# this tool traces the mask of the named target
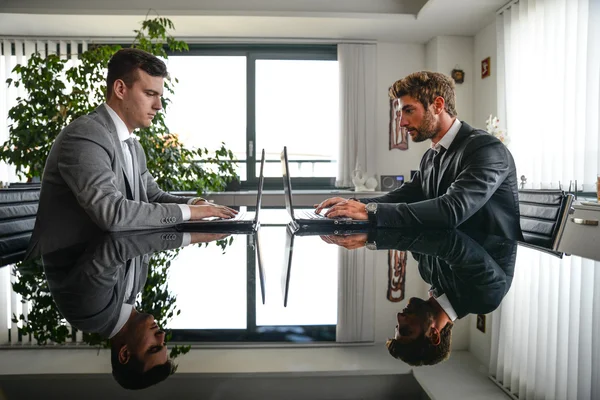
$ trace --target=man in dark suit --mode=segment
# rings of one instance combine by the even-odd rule
[[[495,310],[499,305],[511,286],[517,253],[517,242],[496,236],[488,236],[479,233],[469,236],[462,232],[456,230],[444,232],[433,231],[422,234],[405,248],[417,259],[420,277],[430,285],[428,299],[411,298],[406,307],[396,317],[397,323],[394,338],[386,343],[390,354],[414,366],[435,364],[444,360],[449,356],[451,349],[451,332],[454,321],[470,314],[486,314]],[[395,244],[380,238],[376,248],[398,248],[405,239],[400,239]]]
[[[455,228],[479,230],[517,240],[522,239],[519,219],[518,188],[515,164],[510,152],[498,139],[482,130],[475,129],[458,119],[455,104],[454,81],[442,74],[431,72],[416,72],[398,81],[390,88],[390,98],[400,100],[402,111],[401,126],[407,129],[413,141],[418,142],[431,140],[431,148],[424,154],[417,172],[411,182],[407,182],[397,189],[381,197],[361,199],[330,198],[315,206],[317,214],[327,207],[326,217],[348,217],[361,220],[369,220],[378,227],[414,228]]]
[[[327,242],[351,249],[356,249],[367,244],[371,249],[384,250],[393,249],[411,252],[413,256],[418,262],[418,267],[421,278],[430,285],[429,295],[428,299],[411,298],[406,306],[395,318],[396,328],[394,338],[385,343],[391,355],[413,366],[436,364],[448,358],[451,350],[452,332],[454,321],[470,314],[487,314],[496,309],[510,288],[513,279],[517,250],[517,241],[478,232],[465,233],[458,230],[431,230],[419,232],[412,230],[378,230],[369,232],[368,239],[365,234],[341,236],[330,235],[321,237]]]
[[[220,239],[228,235],[204,233],[183,233],[172,231],[155,231],[151,232],[129,232],[103,235],[88,242],[82,242],[45,255],[41,258],[51,294],[60,313],[72,326],[85,333],[97,333],[110,341],[113,376],[122,387],[129,389],[141,389],[155,384],[165,379],[174,372],[174,367],[168,356],[164,332],[156,323],[153,315],[138,311],[135,306],[136,297],[144,287],[148,274],[149,255],[155,252],[172,249],[192,243],[207,242]]]

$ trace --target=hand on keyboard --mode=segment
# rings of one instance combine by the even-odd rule
[[[238,211],[225,206],[219,205],[209,204],[205,204],[201,205],[190,205],[191,216],[190,220],[198,220],[213,217],[228,219],[235,217]]]
[[[315,213],[320,214],[320,213],[323,209],[331,207],[335,205],[343,202],[347,202],[349,200],[339,197],[334,197],[325,200],[319,204],[314,205],[315,209]]]

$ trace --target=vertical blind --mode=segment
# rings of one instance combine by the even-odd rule
[[[54,40],[38,40],[34,38],[14,39],[0,38],[1,51],[0,56],[0,84],[2,88],[0,92],[0,140],[2,144],[8,139],[9,129],[11,122],[8,118],[8,113],[11,108],[17,104],[17,98],[24,98],[26,95],[22,87],[16,88],[12,85],[9,88],[6,84],[6,80],[10,78],[16,79],[16,75],[12,71],[15,66],[19,64],[26,64],[28,59],[33,53],[37,52],[44,56],[52,54],[58,55],[63,59],[69,59],[69,63],[76,62],[79,54],[87,50],[87,42],[83,41],[62,40],[58,39]],[[14,182],[17,178],[13,168],[5,163],[0,163],[0,181],[5,182]]]
[[[493,313],[490,374],[497,382],[520,400],[533,399],[600,399],[600,323],[600,262],[573,256],[558,257],[520,246],[512,286],[499,308]]]
[[[28,59],[33,53],[38,52],[43,56],[55,54],[64,59],[69,59],[69,63],[76,62],[79,53],[87,50],[87,43],[83,41],[45,40],[36,40],[35,38],[17,39],[0,38],[0,88],[0,140],[2,144],[8,139],[10,122],[8,118],[8,112],[17,102],[17,97],[25,98],[26,94],[22,87],[17,88],[13,86],[9,87],[5,83],[8,78],[16,78],[12,71],[17,64],[26,64]],[[20,296],[12,291],[11,285],[17,278],[12,272],[12,267],[0,268],[0,344],[9,343],[9,329],[11,333],[10,342],[14,344],[17,340],[17,328],[20,323],[13,323],[10,317],[22,315],[27,316],[30,304],[21,301]],[[4,163],[0,163],[0,180],[4,183],[17,181],[14,168]]]
[[[557,188],[560,181],[563,188],[568,188],[570,181],[578,181],[579,191],[596,192],[596,176],[600,171],[600,143],[599,139],[600,101],[600,0],[520,0],[497,16],[497,24],[499,118],[506,123],[507,131],[511,138],[510,149],[515,157],[518,175],[525,175],[530,188]]]

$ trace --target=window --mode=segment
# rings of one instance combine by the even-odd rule
[[[335,45],[317,46],[205,46],[192,46],[188,53],[176,53],[169,56],[168,65],[170,74],[180,82],[175,85],[175,94],[169,96],[172,101],[167,110],[166,121],[171,131],[178,134],[183,142],[190,147],[218,148],[223,141],[239,160],[237,171],[243,188],[254,189],[258,181],[261,148],[266,150],[265,186],[269,188],[281,188],[280,154],[284,146],[288,147],[292,179],[295,187],[313,188],[333,186],[336,174],[339,143],[339,88],[337,50]]]

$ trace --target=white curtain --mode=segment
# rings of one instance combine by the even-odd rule
[[[352,176],[355,169],[359,167],[370,176],[374,175],[376,166],[375,161],[376,116],[377,50],[376,44],[338,44],[338,59],[340,74],[340,148],[336,185],[342,187],[352,186]]]
[[[600,170],[600,143],[599,139],[600,99],[600,0],[521,0],[497,15],[499,117],[511,138],[509,147],[515,158],[518,176],[526,175],[528,188],[557,188],[560,182],[564,190],[568,188],[569,182],[577,180],[579,189],[588,192],[596,192],[596,178]]]
[[[80,50],[80,45],[85,52],[87,49],[87,43],[80,41],[67,41],[59,39],[51,40],[39,40],[35,38],[13,39],[0,38],[1,50],[0,59],[0,144],[4,143],[9,137],[9,127],[11,122],[8,118],[8,113],[11,108],[16,105],[18,97],[24,98],[26,94],[22,86],[16,89],[12,84],[9,88],[5,83],[8,78],[16,79],[18,77],[11,72],[15,66],[19,64],[26,64],[28,59],[33,53],[38,52],[43,56],[51,54],[58,54],[61,58],[66,59],[70,56],[70,63],[75,62]],[[14,167],[10,166],[5,163],[0,163],[0,181],[5,182],[13,182],[17,181]]]
[[[574,256],[566,256],[562,258],[520,246],[512,286],[499,308],[493,313],[492,344],[490,374],[501,385],[521,400],[534,399],[600,399],[600,347],[598,343],[600,336],[600,263]]]
[[[373,342],[375,337],[374,329],[375,325],[375,307],[374,252],[363,249],[365,248],[349,251],[340,247],[338,261],[338,307],[336,341],[340,343],[363,342]]]

